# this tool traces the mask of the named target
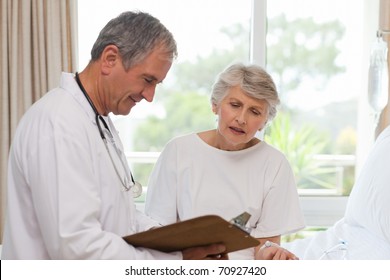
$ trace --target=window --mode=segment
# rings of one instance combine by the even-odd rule
[[[371,116],[367,110],[367,77],[369,54],[368,47],[374,39],[375,31],[368,31],[365,18],[373,19],[369,9],[363,9],[368,2],[363,0],[355,1],[348,0],[316,1],[301,0],[297,1],[277,0],[267,2],[267,34],[266,41],[267,57],[266,61],[267,68],[276,81],[282,101],[282,106],[265,139],[285,152],[294,169],[304,212],[308,225],[331,225],[343,215],[347,198],[355,180],[357,160],[363,161],[365,151],[358,154],[359,145],[369,146],[366,139],[372,139],[373,131],[367,131],[362,135],[363,127],[370,127]],[[375,11],[372,6],[376,5],[371,2],[371,12]],[[358,143],[363,139],[365,143]]]
[[[109,5],[103,0],[79,0],[79,43],[80,71],[88,63],[90,50],[100,30],[108,20],[127,10],[143,10],[155,16],[174,34],[178,44],[179,56],[163,84],[158,86],[154,103],[142,102],[132,109],[131,116],[112,116],[119,131],[135,177],[146,187],[150,171],[159,153],[168,140],[177,135],[212,128],[215,122],[209,102],[209,93],[217,73],[234,61],[255,62],[264,66],[274,78],[281,96],[282,104],[278,115],[263,137],[268,141],[283,150],[289,158],[296,174],[304,212],[310,225],[330,225],[343,214],[346,200],[355,179],[355,166],[366,152],[358,146],[368,147],[369,141],[360,146],[361,139],[370,134],[369,114],[364,105],[367,85],[364,78],[367,72],[370,42],[374,40],[377,20],[375,6],[378,1],[358,0],[294,1],[284,0],[201,0],[191,1],[169,0],[110,0]],[[94,12],[90,14],[90,7],[94,7]]]
[[[354,171],[357,136],[358,97],[365,93],[361,82],[362,56],[361,42],[363,41],[362,8],[362,1],[310,1],[304,0],[294,1],[278,0],[268,2],[267,17],[268,24],[267,41],[267,67],[278,85],[283,106],[270,132],[269,141],[283,150],[292,162],[301,193],[337,195],[349,195],[354,181]],[[276,129],[279,133],[271,133]]]

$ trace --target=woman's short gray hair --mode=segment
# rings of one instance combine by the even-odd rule
[[[177,57],[177,46],[173,36],[169,30],[156,18],[147,13],[141,12],[133,12],[129,11],[121,14],[117,17],[109,21],[101,31],[91,51],[91,60],[94,61],[98,60],[106,46],[111,45],[118,47],[123,63],[125,70],[127,70],[131,67],[140,62],[153,51],[156,46],[163,46],[169,58],[173,59]]]
[[[219,75],[212,89],[211,100],[211,104],[219,105],[227,94],[229,89],[233,87],[238,86],[250,97],[261,100],[265,100],[268,104],[268,121],[272,120],[276,115],[278,106],[280,102],[276,88],[272,78],[264,69],[259,66],[253,64],[249,65],[245,65],[241,63],[237,63],[228,67],[222,72]]]

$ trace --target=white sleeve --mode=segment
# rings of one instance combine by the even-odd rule
[[[287,160],[284,157],[274,172],[268,172],[271,177],[271,186],[264,199],[261,215],[256,228],[250,233],[257,238],[282,235],[297,231],[305,227],[304,218],[300,206],[295,180],[291,167]]]
[[[177,181],[176,177],[177,163],[177,155],[174,143],[171,142],[165,147],[155,165],[150,177],[147,190],[145,209],[145,213],[153,219],[159,222],[160,224],[165,225],[177,222]]]
[[[148,216],[141,212],[137,210],[136,211],[137,230],[137,232],[147,231],[154,227],[157,227],[162,226],[158,222],[152,219]]]

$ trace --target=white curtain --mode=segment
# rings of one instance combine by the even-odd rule
[[[0,16],[1,20],[0,29],[0,46],[1,50],[0,69],[0,109],[0,177],[1,207],[0,211],[1,221],[0,233],[2,238],[6,204],[6,188],[7,166],[9,148],[17,125],[22,115],[32,104],[50,89],[58,86],[61,71],[76,72],[77,64],[76,48],[77,44],[77,0],[0,0]]]
[[[384,40],[387,42],[388,48],[390,50],[390,0],[381,0],[380,3],[380,10],[379,29],[385,31],[383,35]],[[389,107],[390,102],[389,101],[388,104],[382,112],[381,115],[377,129],[376,134],[379,135],[382,130],[387,127],[390,123],[390,105]],[[388,53],[388,60],[389,70],[390,68],[390,51]],[[389,87],[389,98],[388,100],[390,101],[390,84]]]

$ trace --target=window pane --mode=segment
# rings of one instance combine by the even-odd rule
[[[353,184],[357,131],[358,97],[366,92],[361,84],[362,66],[362,45],[363,23],[362,1],[338,0],[315,1],[305,0],[272,0],[267,3],[268,26],[267,39],[267,68],[275,80],[281,96],[282,104],[280,111],[267,133],[266,139],[285,152],[293,166],[301,193],[320,194],[337,194],[348,195]]]

